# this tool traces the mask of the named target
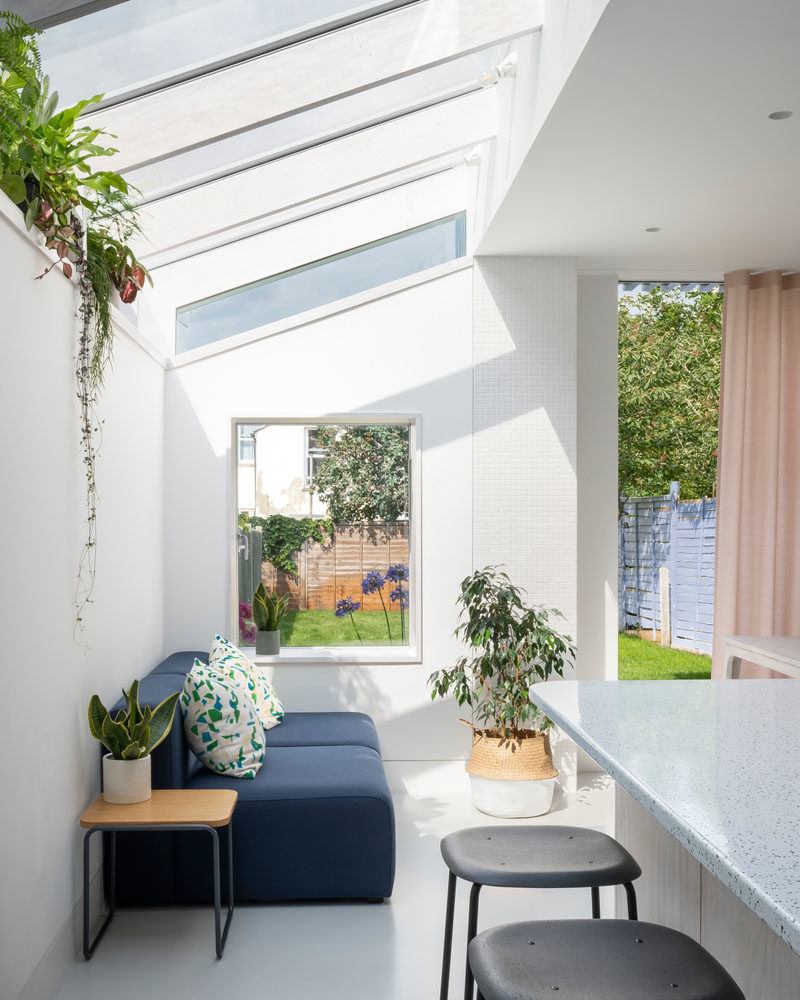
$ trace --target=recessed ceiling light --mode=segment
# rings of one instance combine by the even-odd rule
[[[659,232],[661,231],[661,227],[653,226],[655,227],[646,227],[645,231],[650,233]]]
[[[783,120],[792,117],[793,113],[791,110],[781,110],[779,111],[774,111],[768,115],[769,119],[774,120]]]

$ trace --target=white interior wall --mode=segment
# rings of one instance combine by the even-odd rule
[[[509,190],[511,184],[607,5],[609,0],[543,0],[543,26],[541,31],[517,39],[513,44],[518,56],[517,77],[500,81],[497,87],[497,137],[486,157],[484,182],[482,186],[482,200],[478,208],[476,231],[480,240]],[[501,245],[492,246],[492,253],[500,255],[505,251]]]
[[[4,429],[5,488],[0,497],[0,547],[3,569],[0,600],[5,649],[3,671],[5,715],[3,737],[6,755],[2,784],[4,822],[0,831],[3,889],[0,901],[0,997],[39,1000],[50,995],[71,963],[78,944],[76,910],[82,886],[78,817],[99,790],[99,748],[88,732],[86,712],[90,695],[97,691],[106,702],[116,700],[122,684],[150,670],[162,651],[162,539],[161,534],[163,369],[135,343],[120,333],[101,406],[103,449],[96,476],[100,495],[95,603],[86,613],[85,649],[73,642],[73,590],[84,529],[84,481],[73,370],[75,331],[73,286],[57,271],[40,282],[34,280],[49,261],[19,224],[17,210],[0,194],[0,300],[3,304],[3,327],[0,337],[0,423]]]
[[[431,702],[426,680],[432,670],[452,663],[458,649],[452,637],[458,584],[471,568],[472,295],[470,267],[462,269],[225,352],[169,371],[166,378],[165,488],[166,649],[208,648],[215,631],[230,632],[231,500],[229,458],[231,417],[319,417],[328,414],[419,414],[421,431],[422,663],[397,665],[281,664],[271,670],[278,691],[288,710],[363,710],[376,719],[386,759],[450,759],[467,753],[468,732],[455,724],[455,705]]]
[[[612,680],[617,678],[618,639],[617,466],[618,459],[617,364],[618,345],[617,296],[618,275],[578,275],[577,434],[577,501],[578,505],[577,584],[578,655],[576,664],[577,676],[582,679]]]

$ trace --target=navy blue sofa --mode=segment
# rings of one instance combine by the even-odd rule
[[[376,728],[369,716],[357,712],[287,713],[282,724],[265,732],[265,762],[254,780],[231,778],[211,772],[201,765],[186,745],[179,702],[171,733],[152,755],[153,788],[231,788],[240,793],[233,819],[234,880],[236,901],[323,899],[383,899],[391,896],[395,871],[395,832],[393,804],[382,763]],[[210,838],[201,832],[117,834],[117,905],[205,902],[212,899]],[[206,652],[185,651],[172,654],[140,681],[140,703],[153,706],[181,688],[196,656],[206,662]],[[225,873],[227,837],[220,837]]]

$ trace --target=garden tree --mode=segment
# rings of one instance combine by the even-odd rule
[[[720,355],[722,292],[667,290],[657,289],[619,299],[619,492],[628,496],[652,496],[668,494],[671,480],[679,481],[683,499],[715,495],[720,377]]]
[[[395,424],[382,425],[320,426],[315,442],[327,450],[312,481],[312,489],[327,506],[329,518],[336,522],[349,521],[393,521],[408,514],[409,471],[408,466],[408,426]]]

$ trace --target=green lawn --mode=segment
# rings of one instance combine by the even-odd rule
[[[658,644],[631,635],[619,634],[619,643],[618,676],[620,680],[655,679],[675,679],[710,678],[711,666],[710,657],[672,648],[663,648]]]
[[[288,611],[280,626],[282,646],[358,646],[359,642],[350,617],[336,618],[334,610],[317,610],[313,611]],[[364,645],[388,645],[386,618],[382,611],[359,611],[354,614],[355,623]],[[388,616],[392,631],[392,638],[395,645],[401,644],[401,625],[399,612],[390,612]],[[408,616],[405,614],[406,638],[407,643]]]

